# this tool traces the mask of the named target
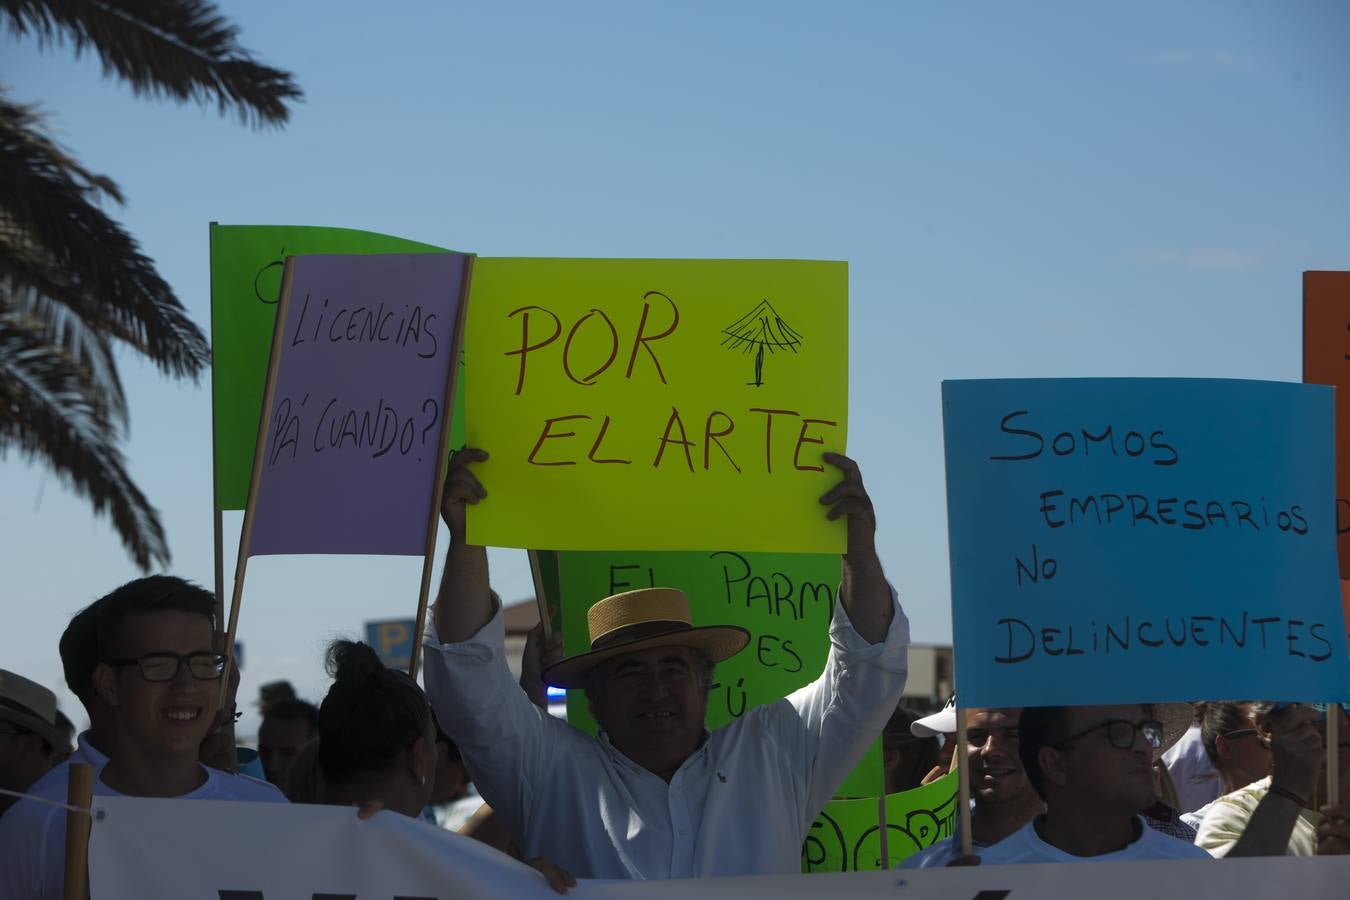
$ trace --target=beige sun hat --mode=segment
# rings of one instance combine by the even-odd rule
[[[54,748],[68,749],[69,743],[65,734],[56,724],[57,707],[55,694],[41,685],[7,670],[0,669],[0,719],[5,720],[37,735]]]
[[[1187,732],[1195,720],[1195,709],[1190,703],[1174,702],[1153,704],[1154,715],[1164,725],[1161,746],[1153,752],[1160,757]]]
[[[578,688],[583,686],[585,673],[597,665],[616,656],[662,646],[679,646],[702,650],[716,663],[731,657],[744,648],[749,640],[749,631],[738,626],[693,626],[687,598],[683,592],[673,588],[648,588],[617,594],[599,601],[588,610],[587,617],[591,650],[565,659],[545,668],[542,680],[557,687]]]

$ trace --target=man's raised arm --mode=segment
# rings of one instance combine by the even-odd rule
[[[820,498],[820,503],[830,507],[827,517],[832,520],[847,516],[847,550],[842,558],[840,600],[858,635],[873,644],[882,642],[887,635],[894,613],[891,589],[886,580],[875,546],[876,517],[871,501],[864,488],[859,467],[852,459],[839,454],[826,452],[823,457],[825,462],[840,469],[845,479]]]
[[[439,642],[454,643],[469,639],[491,620],[495,610],[490,587],[486,547],[467,544],[466,539],[466,504],[475,504],[486,495],[486,490],[468,467],[471,463],[485,461],[489,454],[476,448],[466,448],[455,453],[450,464],[443,495],[441,513],[450,531],[450,540],[435,607],[435,624]]]

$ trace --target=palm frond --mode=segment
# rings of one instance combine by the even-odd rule
[[[141,352],[168,374],[196,377],[206,367],[210,352],[203,333],[188,317],[182,305],[134,239],[96,205],[98,196],[117,197],[116,188],[109,180],[83,169],[49,138],[35,109],[9,101],[0,91],[0,274],[19,286],[29,286],[70,309],[90,327],[102,329]]]
[[[170,558],[165,535],[156,510],[131,480],[116,442],[116,431],[86,394],[84,374],[63,349],[47,342],[45,324],[11,311],[0,312],[0,455],[13,446],[30,459],[44,462],[78,493],[89,498],[98,514],[106,511],[127,550],[141,570],[167,566]]]
[[[303,96],[290,73],[260,64],[237,42],[238,29],[220,15],[214,3],[199,0],[0,0],[0,16],[8,20],[10,30],[18,35],[34,34],[42,43],[73,43],[77,55],[91,49],[99,55],[106,73],[125,79],[137,95],[170,97],[181,102],[207,102],[214,98],[222,114],[234,109],[243,121],[259,126],[285,124],[289,115],[287,101],[299,101]]]
[[[86,396],[96,405],[100,415],[115,424],[124,435],[129,427],[129,408],[108,335],[88,323],[68,307],[31,287],[16,287],[0,279],[0,311],[12,311],[41,328],[47,342],[62,350],[84,377]]]

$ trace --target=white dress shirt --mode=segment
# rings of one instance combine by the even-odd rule
[[[1198,724],[1192,724],[1180,739],[1162,755],[1162,760],[1175,787],[1178,803],[1178,812],[1185,814],[1198,809],[1218,798],[1222,792],[1222,778],[1209,759],[1203,744],[1201,729]]]
[[[892,590],[894,617],[884,642],[873,645],[857,634],[839,602],[830,627],[831,648],[821,677],[781,700],[755,708],[711,734],[667,782],[627,758],[605,738],[588,736],[533,705],[511,675],[504,654],[504,634],[500,605],[489,623],[466,642],[441,644],[431,617],[426,634],[425,682],[440,724],[460,749],[476,787],[519,841],[526,858],[542,856],[582,878],[650,879],[800,872],[801,845],[812,822],[891,716],[905,682],[909,625]]]

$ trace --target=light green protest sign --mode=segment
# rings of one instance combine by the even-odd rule
[[[285,257],[312,254],[441,253],[445,249],[378,233],[338,228],[302,226],[226,226],[211,224],[210,237],[213,415],[216,506],[220,510],[244,509],[246,504]],[[455,403],[450,447],[464,446],[464,384],[462,368]]]
[[[539,554],[546,597],[560,609],[565,652],[570,656],[590,649],[586,612],[599,599],[624,591],[655,586],[679,588],[689,597],[693,625],[738,625],[750,631],[750,643],[740,653],[717,666],[715,686],[709,698],[706,723],[709,729],[721,727],[755,706],[776,701],[814,680],[823,670],[830,644],[828,631],[840,576],[840,559],[838,555],[660,551],[565,551],[555,554],[560,598],[549,596],[551,571],[544,559],[554,554]],[[878,796],[883,788],[880,740],[872,745],[857,768],[836,791],[837,796]],[[575,690],[568,695],[568,721],[589,734],[597,730],[583,691]]]
[[[829,804],[812,825],[802,849],[802,871],[809,872],[875,871],[882,868],[882,835],[877,797],[853,800],[838,800]],[[903,860],[956,833],[957,774],[950,773],[936,781],[912,790],[888,795],[885,803],[887,868],[894,868]]]

